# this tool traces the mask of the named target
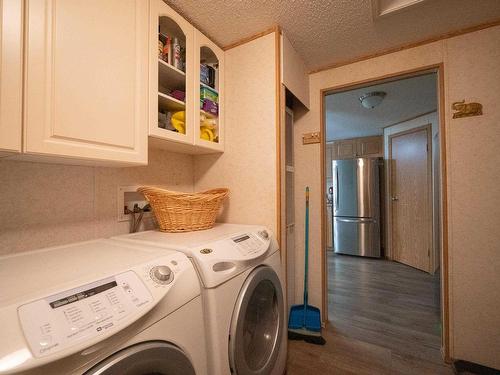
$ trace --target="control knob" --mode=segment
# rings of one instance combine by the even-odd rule
[[[258,233],[260,234],[262,238],[267,240],[269,237],[269,232],[268,234],[267,230],[263,230]]]
[[[151,269],[150,273],[152,277],[155,281],[157,281],[162,284],[166,284],[170,283],[173,279],[173,273],[169,266],[162,265],[160,266],[156,266]]]

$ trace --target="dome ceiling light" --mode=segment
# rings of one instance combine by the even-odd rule
[[[368,109],[372,109],[381,104],[381,103],[386,95],[386,93],[382,91],[373,91],[375,92],[370,92],[365,94],[360,97],[359,98],[360,101],[362,106]]]

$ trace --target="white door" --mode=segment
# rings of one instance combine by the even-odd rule
[[[18,0],[0,0],[0,94],[0,157],[6,152],[21,152],[22,125],[22,54],[23,21],[22,6],[23,2]]]
[[[55,155],[70,158],[124,164],[147,164],[148,80],[148,2],[143,0],[67,0],[63,1],[47,0],[30,0],[26,2],[27,44],[26,58],[25,127],[25,151],[30,154]]]

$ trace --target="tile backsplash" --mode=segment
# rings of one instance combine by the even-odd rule
[[[118,222],[117,218],[118,206],[118,187],[122,185],[155,185],[169,189],[189,192],[193,191],[193,156],[174,153],[160,150],[149,150],[149,166],[121,168],[75,166],[0,160],[0,231],[0,256],[22,251],[126,233],[129,231],[129,222]]]

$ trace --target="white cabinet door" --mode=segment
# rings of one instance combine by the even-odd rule
[[[194,140],[194,115],[192,109],[194,105],[194,82],[193,78],[194,68],[194,27],[161,0],[150,0],[150,31],[149,42],[150,64],[150,99],[149,134],[153,139],[152,146],[166,148],[176,151],[187,151],[182,145],[188,145],[192,147]],[[175,127],[172,125],[171,116],[184,111],[184,125]],[[160,35],[164,39],[169,38],[167,52],[160,59],[159,50],[159,44]],[[180,65],[176,63],[174,45],[176,39],[180,47]],[[184,100],[179,100],[172,95],[173,91],[184,92],[185,96]],[[160,113],[165,116],[166,121],[163,125],[159,120]]]
[[[224,60],[224,51],[216,45],[199,31],[195,29],[195,83],[194,92],[195,98],[193,110],[194,114],[194,124],[195,130],[194,141],[195,145],[200,146],[208,152],[220,152],[224,151]],[[218,113],[216,114],[200,110],[200,90],[207,90],[218,95]],[[205,84],[201,81],[200,77],[201,63],[208,66],[215,71],[213,82]]]
[[[148,2],[144,0],[28,0],[26,4],[27,26],[25,113],[25,152],[30,154],[55,156],[117,164],[147,164],[148,80],[148,39],[149,25]]]
[[[0,102],[0,156],[7,152],[21,152],[22,127],[22,63],[23,53],[22,49],[23,25],[23,2],[19,0],[0,0]]]

